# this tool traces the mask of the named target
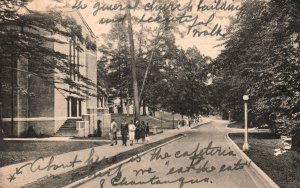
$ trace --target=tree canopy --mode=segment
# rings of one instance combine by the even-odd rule
[[[213,90],[221,104],[214,104],[224,111],[232,110],[236,112],[236,116],[242,116],[242,95],[246,94],[250,94],[250,107],[251,121],[258,126],[267,124],[276,132],[278,124],[283,133],[289,133],[291,130],[299,125],[300,111],[299,113],[300,100],[299,96],[300,92],[300,82],[299,71],[300,65],[299,60],[300,6],[299,1],[289,0],[281,0],[261,1],[256,0],[254,1],[246,1],[242,4],[241,9],[238,13],[236,19],[233,20],[224,39],[225,48],[211,66],[214,78]]]
[[[69,42],[61,38],[72,39],[79,41],[75,47],[81,51],[80,44],[85,45],[87,49],[96,50],[95,43],[90,39],[82,35],[82,28],[78,25],[74,19],[68,16],[64,15],[62,11],[50,10],[46,12],[38,12],[27,9],[27,4],[31,1],[10,1],[6,0],[1,1],[0,28],[0,53],[1,69],[3,75],[12,70],[16,72],[23,72],[29,76],[31,75],[42,79],[53,86],[62,93],[72,93],[84,97],[97,94],[91,90],[96,90],[96,83],[81,74],[78,67],[70,66],[68,54],[50,48],[51,43],[67,44]],[[29,70],[18,70],[8,59],[17,59],[21,57],[29,60],[29,67],[34,67]],[[7,82],[7,78],[1,77],[1,83],[2,91],[5,92],[11,87]],[[80,82],[76,81],[70,77],[70,71],[75,74]],[[67,84],[74,89],[70,90],[60,84]],[[18,87],[17,89],[22,89],[26,93],[26,89]]]

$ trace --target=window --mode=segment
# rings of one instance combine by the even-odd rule
[[[70,61],[69,68],[70,69],[69,71],[70,77],[73,81],[78,82],[79,80],[77,72],[79,72],[80,58],[79,54],[80,54],[78,43],[76,39],[77,38],[72,38],[74,39],[70,40],[69,47],[69,63]]]

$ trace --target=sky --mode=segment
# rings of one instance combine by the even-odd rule
[[[221,33],[224,34],[229,23],[229,18],[235,16],[236,11],[210,10],[201,10],[197,11],[197,7],[201,1],[202,6],[206,5],[208,7],[215,6],[219,1],[220,5],[224,3],[228,5],[231,4],[235,6],[239,5],[241,0],[179,0],[182,9],[186,4],[190,3],[192,10],[186,14],[193,16],[192,18],[199,17],[195,23],[206,22],[214,13],[214,18],[207,27],[202,25],[204,24],[192,28],[200,32],[206,30],[210,32],[217,23],[221,27]],[[188,23],[181,23],[178,28],[183,34],[183,38],[176,34],[176,43],[184,49],[195,46],[199,49],[202,54],[209,56],[213,58],[217,57],[223,48],[223,46],[215,47],[223,42],[219,40],[220,36],[205,36],[201,35],[200,37],[196,36],[194,38],[192,32],[189,34],[187,34],[188,31],[187,26],[195,22],[195,18]],[[124,11],[98,11],[96,16],[93,15],[94,11],[96,10],[95,5],[109,5],[116,4],[118,1],[108,0],[82,0],[82,5],[88,6],[84,9],[79,9],[82,15],[93,31],[98,38],[98,45],[101,45],[103,42],[101,35],[108,33],[111,26],[111,24],[99,24],[99,20],[103,18],[111,18],[116,13],[124,13]],[[56,0],[62,3],[57,3],[52,0],[35,0],[30,4],[29,4],[28,8],[34,10],[47,10],[48,7],[59,6],[65,6],[67,2],[69,5],[73,6],[77,0]],[[157,14],[157,11],[145,11],[145,4],[150,3],[149,5],[158,0],[141,0],[141,4],[142,9],[138,11],[132,11],[133,15],[141,18],[144,13],[147,18]],[[156,27],[155,24],[151,24],[147,23],[146,25],[150,27]],[[180,15],[175,10],[174,12],[175,16]],[[181,13],[185,11],[178,11]],[[131,1],[135,3],[135,0]],[[165,3],[165,1],[161,0],[161,1]],[[121,3],[124,5],[126,3]],[[98,2],[99,4],[95,4]],[[151,6],[147,6],[148,8]]]

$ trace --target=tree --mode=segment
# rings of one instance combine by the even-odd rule
[[[121,101],[121,107],[119,112],[123,113],[123,99],[128,98],[128,96],[131,96],[131,90],[130,90],[132,78],[130,76],[130,66],[128,65],[130,60],[129,56],[128,43],[127,28],[124,24],[115,23],[112,27],[109,33],[103,36],[105,40],[105,45],[100,46],[99,50],[102,54],[102,62],[105,63],[106,70],[106,74],[108,77],[107,81],[107,85],[109,89],[110,95],[113,98],[119,97]],[[123,15],[115,15],[116,19]]]
[[[128,32],[130,48],[130,57],[131,65],[132,83],[133,89],[134,107],[134,113],[135,119],[140,120],[140,103],[139,98],[138,83],[137,79],[136,62],[135,47],[133,35],[132,20],[130,9],[131,8],[128,8],[127,11],[126,16],[127,14]],[[128,7],[131,7],[131,5],[130,0],[127,0],[127,3]]]
[[[230,93],[235,87],[240,94],[250,94],[251,113],[253,116],[252,120],[259,126],[263,124],[268,124],[273,131],[277,132],[277,125],[280,125],[282,134],[286,134],[298,126],[299,118],[299,71],[299,35],[299,10],[300,6],[299,2],[291,0],[286,0],[282,1],[276,0],[267,1],[247,1],[243,3],[241,9],[229,28],[228,34],[225,38],[225,49],[215,61],[213,68],[217,76],[230,87],[225,95],[235,98],[235,95]],[[230,105],[235,106],[234,101],[226,100]],[[238,100],[241,101],[240,95]],[[234,85],[231,81],[235,81]]]
[[[196,47],[188,48],[186,51],[182,50],[178,51],[178,53],[176,61],[170,62],[166,69],[165,76],[165,86],[163,90],[162,96],[169,96],[163,99],[163,107],[173,112],[188,116],[193,117],[197,116],[201,114],[208,114],[207,87],[207,76],[206,67],[210,61],[209,57],[202,55]]]
[[[129,44],[129,55],[126,60],[130,61],[131,85],[132,88],[131,91],[134,103],[134,110],[135,116],[139,119],[140,108],[141,102],[144,107],[148,100],[146,98],[144,94],[146,90],[150,88],[150,84],[147,82],[150,72],[156,72],[151,70],[153,63],[161,64],[166,61],[159,62],[159,58],[161,53],[162,46],[166,46],[166,40],[162,41],[169,35],[166,33],[170,33],[175,24],[167,22],[161,24],[157,24],[156,28],[147,27],[145,30],[141,25],[141,32],[136,32],[132,29],[134,24],[136,24],[136,20],[134,16],[131,15],[130,8],[130,1],[127,1],[128,9],[126,13],[127,23],[126,27],[124,26],[118,26],[120,30],[120,28],[126,29],[127,33],[126,36],[123,31],[122,38],[118,37],[119,42],[124,43],[124,42]],[[156,13],[160,14],[164,17],[170,16],[170,12],[166,11]],[[113,52],[111,51],[110,55],[115,54],[114,56],[117,57],[117,51]],[[119,87],[117,83],[115,83],[115,87]],[[151,33],[156,33],[152,37]],[[176,45],[174,39],[172,42]],[[125,41],[127,37],[129,41]],[[115,25],[121,25],[120,23]],[[110,30],[114,32],[114,29]],[[149,35],[145,35],[146,32]],[[118,74],[118,71],[115,72]]]

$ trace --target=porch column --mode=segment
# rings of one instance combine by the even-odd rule
[[[79,116],[79,101],[80,100],[76,99],[76,103],[77,107],[76,105],[77,112],[76,116],[77,115],[78,118]]]
[[[69,110],[69,117],[72,117],[72,108],[71,101],[72,103],[71,98],[70,96],[68,100]]]

